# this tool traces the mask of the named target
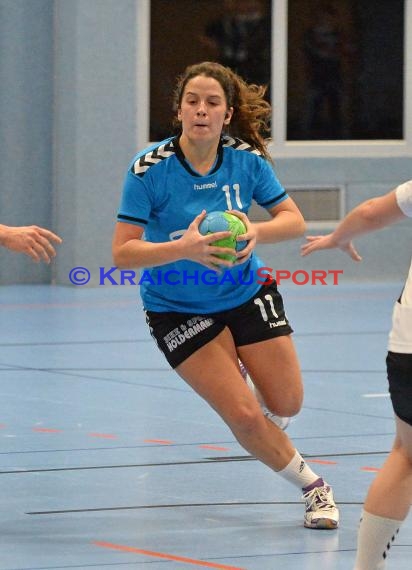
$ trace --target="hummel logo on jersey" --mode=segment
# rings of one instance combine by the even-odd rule
[[[194,184],[193,188],[195,189],[193,190],[201,190],[212,189],[217,188],[217,182],[215,181],[216,182],[201,184]]]
[[[301,461],[299,469],[299,473],[301,473],[303,470],[305,466],[305,462],[303,461]]]

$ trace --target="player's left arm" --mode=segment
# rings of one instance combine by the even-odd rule
[[[251,254],[257,243],[274,243],[300,237],[304,233],[306,225],[303,216],[294,201],[289,196],[279,204],[269,209],[271,217],[268,221],[260,222],[251,222],[248,217],[244,213],[234,210],[230,212],[238,216],[244,223],[247,229],[246,233],[238,236],[236,241],[247,241],[248,243],[246,247],[237,253],[238,260],[236,264],[244,263]]]
[[[306,228],[304,219],[298,207],[292,198],[287,195],[286,191],[280,182],[272,165],[266,160],[260,158],[256,163],[256,181],[253,193],[253,198],[256,202],[267,210],[271,217],[269,220],[262,222],[254,222],[253,226],[256,237],[256,243],[274,243],[296,238],[302,236]]]
[[[303,216],[298,207],[292,198],[288,197],[279,204],[267,210],[272,218],[267,221],[253,223],[256,234],[256,239],[257,243],[274,243],[296,238],[301,236],[305,233],[306,225]]]

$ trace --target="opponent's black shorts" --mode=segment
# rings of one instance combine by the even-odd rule
[[[387,373],[389,384],[389,390],[391,397],[393,407],[396,414],[400,419],[412,426],[412,354],[395,353],[389,351],[386,359],[387,369]]]
[[[146,320],[153,338],[171,366],[175,368],[193,353],[221,333],[225,327],[229,328],[236,346],[246,345],[293,333],[285,314],[282,297],[277,289],[276,282],[268,286],[263,285],[259,291],[248,301],[238,307],[226,311],[204,314],[192,314],[176,312],[160,312],[146,311]]]

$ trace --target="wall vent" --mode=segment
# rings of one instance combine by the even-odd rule
[[[344,214],[344,196],[345,194],[343,186],[286,186],[285,189],[301,210],[306,222],[312,226],[320,226],[324,225],[329,226],[334,225],[340,221]],[[268,219],[267,213],[261,208],[254,203],[248,215],[252,221],[260,221]]]

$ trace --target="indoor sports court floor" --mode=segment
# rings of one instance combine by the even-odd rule
[[[234,570],[352,570],[359,512],[367,489],[390,448],[395,430],[384,370],[386,343],[393,301],[400,291],[401,283],[377,284],[364,283],[282,288],[304,374],[306,393],[303,410],[287,431],[310,464],[332,484],[342,512],[339,531],[319,531],[303,529],[303,505],[298,491],[245,453],[216,414],[169,369],[147,332],[135,287],[103,287],[3,286],[0,290],[0,442],[0,570],[98,569],[185,570],[203,568]],[[388,570],[410,570],[412,551],[412,516],[404,525],[389,557]]]

